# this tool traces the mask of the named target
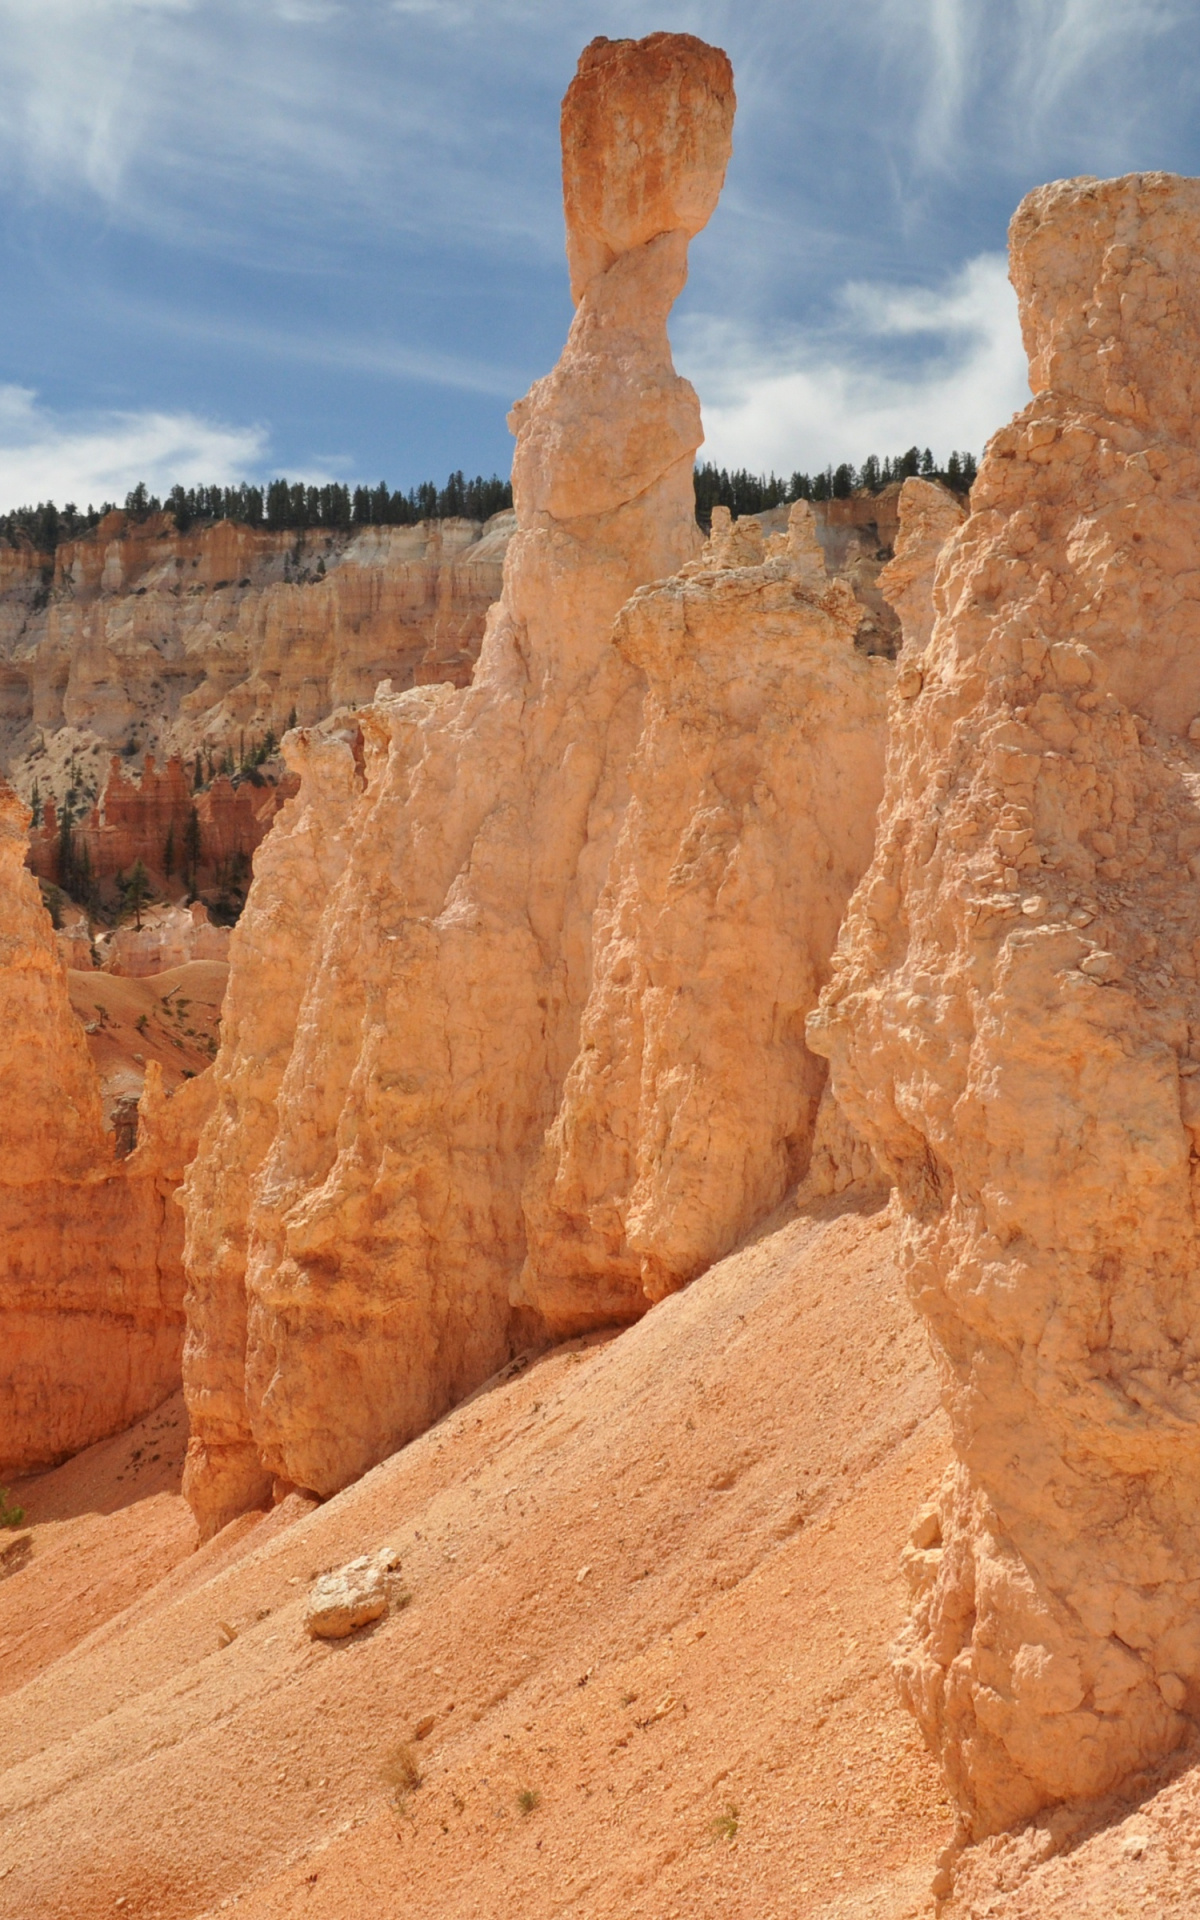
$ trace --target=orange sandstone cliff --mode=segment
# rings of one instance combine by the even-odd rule
[[[1035,398],[990,444],[967,518],[937,560],[932,632],[906,625],[876,857],[849,910],[834,976],[809,1038],[831,1060],[835,1092],[895,1179],[903,1206],[908,1287],[935,1343],[958,1465],[916,1523],[909,1558],[914,1610],[899,1661],[902,1685],[951,1779],[967,1836],[982,1837],[1053,1805],[1101,1796],[1190,1738],[1200,1709],[1200,1564],[1196,1504],[1200,1432],[1195,1143],[1200,1125],[1200,911],[1193,870],[1200,842],[1200,674],[1195,645],[1200,478],[1196,399],[1200,277],[1192,244],[1200,217],[1200,182],[1155,175],[1062,182],[1029,195],[1011,224],[1011,256]]]
[[[67,976],[36,882],[24,867],[28,810],[8,786],[0,786],[0,1327],[0,1470],[10,1472],[57,1459],[125,1426],[166,1397],[178,1384],[183,1330],[182,1220],[171,1198],[194,1148],[209,1096],[205,1075],[167,1097],[156,1061],[146,1066],[137,1146],[119,1159],[82,1023],[72,1008]]]

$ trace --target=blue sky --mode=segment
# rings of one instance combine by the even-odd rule
[[[410,485],[456,468],[508,471],[507,405],[556,359],[569,319],[559,194],[557,110],[580,48],[590,37],[683,28],[724,45],[733,60],[739,99],[733,162],[721,208],[692,249],[692,278],[671,326],[678,361],[700,390],[712,458],[782,471],[919,444],[973,448],[1023,400],[1023,363],[1002,259],[1006,221],[1025,190],[1051,177],[1156,168],[1200,173],[1200,0],[520,0],[0,0],[0,509],[31,499],[119,497],[140,476],[154,486],[286,474]]]

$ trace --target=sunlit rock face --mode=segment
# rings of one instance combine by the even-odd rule
[[[698,551],[691,466],[702,435],[696,395],[673,370],[665,320],[685,280],[687,241],[712,214],[729,154],[734,98],[726,56],[689,36],[658,34],[644,41],[596,41],[585,53],[562,108],[568,242],[577,311],[560,364],[514,408],[516,530],[471,687],[432,686],[376,699],[351,742],[292,742],[291,757],[324,756],[319,781],[337,790],[328,806],[308,776],[259,855],[255,883],[231,948],[230,1012],[216,1069],[222,1099],[188,1179],[189,1332],[185,1374],[193,1427],[186,1488],[206,1532],[281,1480],[329,1493],[401,1443],[505,1361],[528,1322],[509,1303],[526,1245],[520,1193],[558,1106],[591,982],[591,923],[628,796],[627,764],[638,735],[643,693],[641,671],[610,643],[614,616],[637,587],[674,573]]]
[[[560,1333],[635,1317],[725,1253],[806,1172],[826,1066],[805,1047],[803,1024],[824,982],[846,901],[870,859],[883,771],[890,664],[853,646],[862,611],[846,581],[828,577],[807,504],[793,506],[788,532],[764,538],[756,521],[734,523],[718,508],[705,552],[673,578],[636,593],[617,618],[615,646],[647,679],[644,723],[630,771],[631,797],[593,925],[593,983],[560,1110],[527,1193],[529,1252],[518,1296]]]
[[[831,1059],[835,1093],[896,1180],[905,1215],[909,1285],[938,1353],[959,1463],[937,1500],[918,1517],[909,1562],[915,1605],[900,1662],[901,1684],[945,1764],[971,1835],[987,1834],[1057,1801],[1098,1795],[1185,1739],[1200,1707],[1200,1323],[1196,1142],[1200,1121],[1200,866],[1200,747],[1198,363],[1200,182],[1158,174],[1056,183],[1027,197],[1009,235],[1034,399],[990,444],[966,520],[937,560],[932,630],[907,615],[876,856],[850,907],[834,975],[809,1040]]]
[[[136,1150],[120,1159],[105,1124],[101,1087],[80,1021],[72,1010],[56,937],[36,882],[24,866],[30,810],[0,782],[0,1352],[0,1471],[7,1473],[54,1461],[130,1424],[178,1388],[183,1325],[182,1220],[172,1199],[207,1108],[207,1075],[200,1075],[167,1100],[157,1066],[147,1069]]]

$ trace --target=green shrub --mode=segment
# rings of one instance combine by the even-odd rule
[[[25,1510],[19,1506],[9,1506],[8,1501],[9,1497],[6,1489],[0,1487],[0,1528],[18,1528],[25,1520]]]

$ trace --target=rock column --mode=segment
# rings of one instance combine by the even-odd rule
[[[937,561],[932,631],[908,619],[896,694],[887,786],[875,859],[854,899],[811,1044],[830,1057],[835,1093],[896,1181],[903,1210],[909,1284],[939,1359],[959,1464],[937,1500],[918,1517],[908,1561],[915,1603],[900,1661],[901,1682],[958,1794],[968,1835],[987,1835],[1054,1803],[1098,1796],[1182,1741],[1200,1713],[1200,1160],[1200,570],[1200,181],[1147,175],[1056,183],[1026,198],[1009,235],[1034,399],[990,444],[964,523]]]

